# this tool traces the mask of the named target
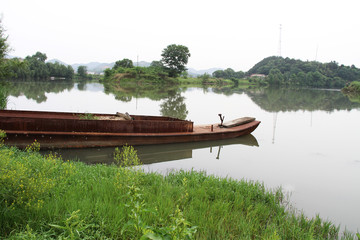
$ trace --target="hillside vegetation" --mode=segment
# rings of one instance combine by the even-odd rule
[[[360,80],[360,69],[355,67],[354,65],[350,66],[339,65],[337,62],[333,61],[329,63],[322,63],[315,61],[304,61],[276,56],[272,56],[264,59],[252,67],[247,73],[248,76],[255,74],[263,74],[267,76],[266,81],[271,85],[295,85],[312,87],[333,88],[343,88],[347,83]]]

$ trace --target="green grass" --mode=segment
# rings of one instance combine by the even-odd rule
[[[348,97],[350,101],[355,102],[356,102],[360,103],[360,82],[358,81],[353,81],[355,82],[350,82],[352,83],[348,86],[343,88],[342,91]]]
[[[353,82],[352,82],[350,86],[354,88],[354,90],[355,90],[360,93],[360,82],[359,81],[355,81]]]
[[[79,162],[64,161],[59,157],[52,155],[44,157],[38,153],[39,144],[35,143],[24,151],[1,144],[0,151],[0,230],[2,239],[209,239],[337,239],[339,228],[317,217],[313,219],[287,211],[284,202],[284,196],[280,189],[272,192],[266,190],[263,184],[256,182],[240,181],[207,175],[203,172],[189,171],[172,172],[165,176],[154,173],[146,173],[136,166],[139,162],[136,152],[132,147],[125,147],[121,150],[116,150],[115,159],[118,165],[89,165]],[[348,234],[347,238],[352,239],[353,235]]]
[[[343,88],[342,91],[346,93],[353,93],[360,94],[360,82],[358,81],[354,81],[348,86]]]
[[[98,117],[90,113],[83,113],[85,114],[81,114],[77,115],[79,116],[79,119],[84,120],[95,120],[99,119]]]
[[[209,78],[205,80],[200,77],[196,78],[181,78],[183,77],[179,78],[178,77],[180,84],[185,85],[193,85],[197,86],[208,85],[214,86],[212,85],[235,85],[233,84],[235,83],[228,79],[223,79]]]
[[[229,86],[234,87],[240,89],[245,89],[253,87],[257,87],[261,86],[261,84],[258,80],[250,79],[237,79],[233,81],[234,80],[227,79],[209,78],[205,80],[204,79],[200,77],[194,78],[185,78],[179,77],[179,82],[181,86],[201,86],[199,87],[208,86]]]

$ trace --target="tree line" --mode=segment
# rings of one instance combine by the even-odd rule
[[[40,80],[44,80],[52,78],[57,78],[72,79],[74,75],[74,70],[70,65],[66,66],[57,62],[54,63],[46,62],[47,57],[45,53],[37,52],[33,56],[28,56],[24,59],[15,58],[7,60],[7,66],[11,79],[26,80],[31,79]]]
[[[228,68],[224,70],[218,70],[212,73],[212,76],[215,78],[232,79],[243,79],[245,77],[245,73],[241,71],[239,71],[237,72],[230,68]]]
[[[313,87],[336,88],[341,88],[351,82],[360,80],[360,69],[355,67],[354,65],[348,66],[340,65],[334,61],[327,63],[322,63],[315,61],[304,61],[276,56],[272,56],[264,59],[252,67],[245,75],[250,76],[253,74],[263,74],[267,76],[265,80],[269,85],[295,85]]]

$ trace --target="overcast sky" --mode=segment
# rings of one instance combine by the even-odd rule
[[[6,30],[10,46],[13,50],[10,55],[21,57],[34,54],[39,51],[47,54],[48,60],[55,58],[67,63],[112,62],[126,58],[136,61],[147,61],[160,60],[162,50],[170,44],[180,44],[188,47],[191,55],[187,66],[198,70],[216,67],[246,71],[263,58],[279,54],[279,44],[281,38],[281,56],[298,59],[325,62],[336,61],[341,64],[360,66],[360,0],[354,0],[219,0],[215,1],[209,0],[104,0],[98,1],[84,0],[1,0],[0,11],[3,26]],[[280,37],[280,23],[282,28]]]

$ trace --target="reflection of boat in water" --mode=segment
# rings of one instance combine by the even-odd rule
[[[142,163],[146,164],[191,158],[192,158],[192,151],[197,149],[210,148],[210,152],[214,148],[219,147],[218,149],[214,149],[214,151],[220,151],[222,146],[233,145],[259,146],[257,140],[253,135],[249,134],[250,135],[242,136],[237,138],[193,143],[178,143],[147,146],[149,145],[135,146],[138,156]],[[71,149],[57,149],[52,151],[57,153],[62,156],[66,160],[78,160],[89,164],[104,163],[114,163],[114,147],[107,147],[105,148],[93,148]],[[42,154],[47,154],[51,151],[41,151]],[[219,156],[220,152],[217,153]]]
[[[5,110],[0,110],[0,128],[6,132],[5,144],[12,145],[24,148],[35,140],[39,142],[42,148],[74,148],[97,147],[105,147],[127,145],[143,145],[194,142],[217,140],[233,138],[249,134],[255,130],[261,121],[253,121],[228,128],[221,127],[216,124],[203,125],[193,126],[193,122],[169,117],[116,114],[89,114],[54,112],[26,111]]]

